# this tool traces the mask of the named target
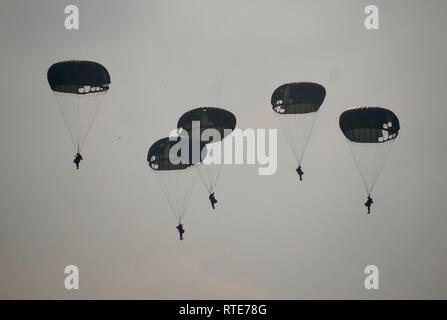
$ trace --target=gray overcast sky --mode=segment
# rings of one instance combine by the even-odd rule
[[[2,1],[0,7],[0,298],[276,298],[447,298],[446,207],[446,82],[447,78],[446,1],[231,1]],[[278,172],[272,176],[258,176],[256,166],[224,166],[217,188],[218,209],[211,213],[205,188],[199,182],[193,192],[185,222],[185,241],[179,242],[172,214],[155,178],[145,160],[148,148],[156,139],[167,136],[181,114],[190,108],[208,105],[226,107],[237,116],[239,128],[279,128],[270,106],[271,93],[280,84],[293,81],[316,81],[328,89],[304,159],[305,183],[297,181],[293,156],[280,129],[278,139]],[[112,82],[86,143],[80,172],[74,171],[71,141],[46,79],[46,71],[53,62],[69,59],[87,59],[100,62],[110,71]],[[400,119],[401,131],[375,186],[373,213],[365,216],[363,187],[354,162],[338,126],[338,117],[345,108],[356,105],[389,106]],[[380,6],[380,31],[366,31],[363,25],[365,7],[371,3]],[[64,30],[64,7],[70,3],[80,6],[80,31]],[[80,291],[64,290],[64,267],[70,263],[80,267]],[[365,291],[363,268],[370,263],[380,267],[380,290]]]

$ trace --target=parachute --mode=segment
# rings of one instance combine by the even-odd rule
[[[357,107],[346,110],[342,113],[339,120],[339,124],[340,128],[347,140],[360,174],[368,196],[371,194],[382,167],[393,144],[398,135],[400,127],[399,121],[396,115],[388,109],[376,107]]]
[[[272,108],[280,121],[289,145],[298,164],[297,172],[301,170],[301,163],[303,159],[305,150],[308,143],[317,114],[326,96],[326,91],[324,87],[316,83],[303,82],[297,83],[290,83],[282,85],[273,92],[271,100]]]
[[[200,125],[200,136],[207,129],[214,129],[218,131],[220,135],[221,140],[227,135],[231,133],[234,129],[236,125],[236,118],[233,113],[224,109],[211,107],[201,107],[189,111],[183,114],[179,119],[177,124],[177,128],[186,130],[192,139],[194,125],[193,121],[198,121],[197,125]],[[218,142],[210,139],[206,143]]]
[[[179,140],[170,141],[168,137],[157,140],[151,147],[148,152],[147,159],[150,167],[155,174],[162,190],[177,221],[181,224],[185,214],[188,203],[198,176],[196,166],[191,160],[191,151],[189,154],[189,162],[174,164],[171,160],[169,156],[171,149]],[[177,154],[180,158],[181,154],[181,150]]]
[[[236,125],[236,118],[233,113],[220,108],[206,107],[202,107],[191,110],[182,115],[178,121],[177,126],[180,129],[186,130],[191,138],[192,140],[200,139],[201,156],[202,164],[198,168],[201,179],[203,183],[210,195],[214,194],[218,179],[220,175],[221,168],[221,164],[209,163],[208,164],[206,159],[210,152],[212,152],[213,148],[220,148],[222,139],[231,133],[234,129]],[[218,137],[209,136],[207,141],[201,141],[202,134],[208,129],[214,129],[218,131],[220,136]],[[199,137],[194,136],[194,128],[198,128],[200,125]]]
[[[110,80],[110,76],[106,68],[99,63],[88,61],[71,60],[55,63],[48,69],[47,76],[49,84],[56,98],[74,146],[76,152],[80,153],[95,118],[98,112],[102,99],[109,89]]]

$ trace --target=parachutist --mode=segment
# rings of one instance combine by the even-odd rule
[[[370,196],[379,174],[382,166],[385,161],[393,141],[397,138],[400,128],[399,118],[390,110],[384,108],[374,107],[355,107],[348,109],[341,114],[339,120],[339,126],[346,139],[363,181],[366,193],[368,196],[367,200],[364,204],[368,209],[367,214],[370,214],[370,208],[374,201]]]
[[[171,141],[169,137],[165,137],[158,140],[151,146],[148,152],[147,159],[149,165],[152,171],[157,175],[157,179],[160,185],[161,189],[165,195],[178,224],[177,229],[180,235],[180,240],[183,240],[183,235],[184,231],[182,223],[186,211],[187,203],[191,194],[190,191],[198,176],[197,169],[191,160],[193,154],[189,153],[189,164],[181,163],[175,164],[172,160],[171,156],[173,149],[170,148],[179,141]],[[183,150],[176,150],[176,153],[182,160]]]
[[[213,209],[215,209],[215,205],[217,202],[217,201],[214,195],[214,192],[210,194],[209,199]]]
[[[283,127],[283,130],[293,152],[295,159],[299,166],[296,170],[301,182],[303,173],[301,169],[300,164],[303,159],[305,150],[317,115],[326,97],[326,89],[321,85],[317,83],[307,82],[284,83],[273,92],[271,99],[272,110],[276,113]]]
[[[79,164],[82,159],[83,161],[83,159],[82,155],[78,152],[76,155],[74,161],[73,159],[73,163],[75,163],[77,171],[79,168]]]
[[[300,178],[300,181],[304,180],[302,178],[302,176],[304,173],[301,168],[301,165],[299,165],[297,169],[296,170],[296,171],[298,174]]]
[[[373,199],[370,196],[369,194],[367,200],[364,205],[368,208],[368,210],[367,214],[370,214],[370,208],[373,203]]]
[[[185,229],[184,231],[183,226],[180,222],[179,225],[176,227],[178,231],[180,236],[180,240],[183,240],[183,233],[185,233]]]

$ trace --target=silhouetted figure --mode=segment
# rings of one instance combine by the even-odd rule
[[[365,201],[365,205],[368,209],[368,213],[366,214],[370,214],[370,208],[373,203],[373,199],[372,199],[369,194],[366,203]]]
[[[214,195],[214,192],[210,194],[209,199],[213,209],[215,209],[215,205],[217,202],[217,201]]]
[[[183,233],[185,233],[185,229],[184,231],[183,226],[180,222],[179,225],[176,227],[180,235],[180,240],[183,240]]]
[[[79,169],[79,164],[82,159],[83,161],[83,159],[82,155],[78,152],[76,155],[74,160],[73,161],[75,164],[77,169]]]
[[[302,177],[304,173],[301,168],[301,165],[299,165],[297,169],[296,170],[296,171],[298,174],[300,178],[300,181],[304,180],[302,178]]]

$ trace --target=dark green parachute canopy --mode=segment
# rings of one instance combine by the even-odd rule
[[[236,118],[232,112],[219,108],[209,107],[201,107],[189,111],[183,114],[178,121],[177,126],[179,129],[181,128],[187,131],[191,138],[192,136],[192,121],[200,121],[200,135],[205,129],[213,128],[219,131],[221,139],[230,133],[225,131],[224,133],[225,129],[234,130],[236,123]]]
[[[89,61],[72,60],[70,61],[64,61],[53,64],[48,70],[47,76],[50,87],[54,91],[65,93],[82,94],[94,93],[109,90],[110,76],[106,68],[100,64],[95,62]]]
[[[339,120],[339,125],[346,138],[352,142],[365,143],[381,143],[395,139],[398,135],[400,127],[399,121],[396,115],[391,111],[387,109],[378,107],[357,107],[346,110],[342,113]]]
[[[274,111],[280,114],[302,114],[316,112],[318,111],[325,98],[326,92],[325,88],[320,84],[308,82],[299,82],[297,83],[290,83],[282,85],[275,90],[272,96],[271,101],[272,107]]]
[[[189,140],[189,158],[188,163],[184,163],[174,164],[170,161],[169,156],[170,151],[173,146],[180,141],[180,137],[176,140],[172,141],[169,140],[169,137],[165,137],[155,142],[150,148],[148,152],[147,159],[149,165],[152,169],[157,171],[176,170],[182,170],[192,166],[193,165],[192,148],[192,143],[190,138]],[[176,156],[181,157],[180,149]]]

